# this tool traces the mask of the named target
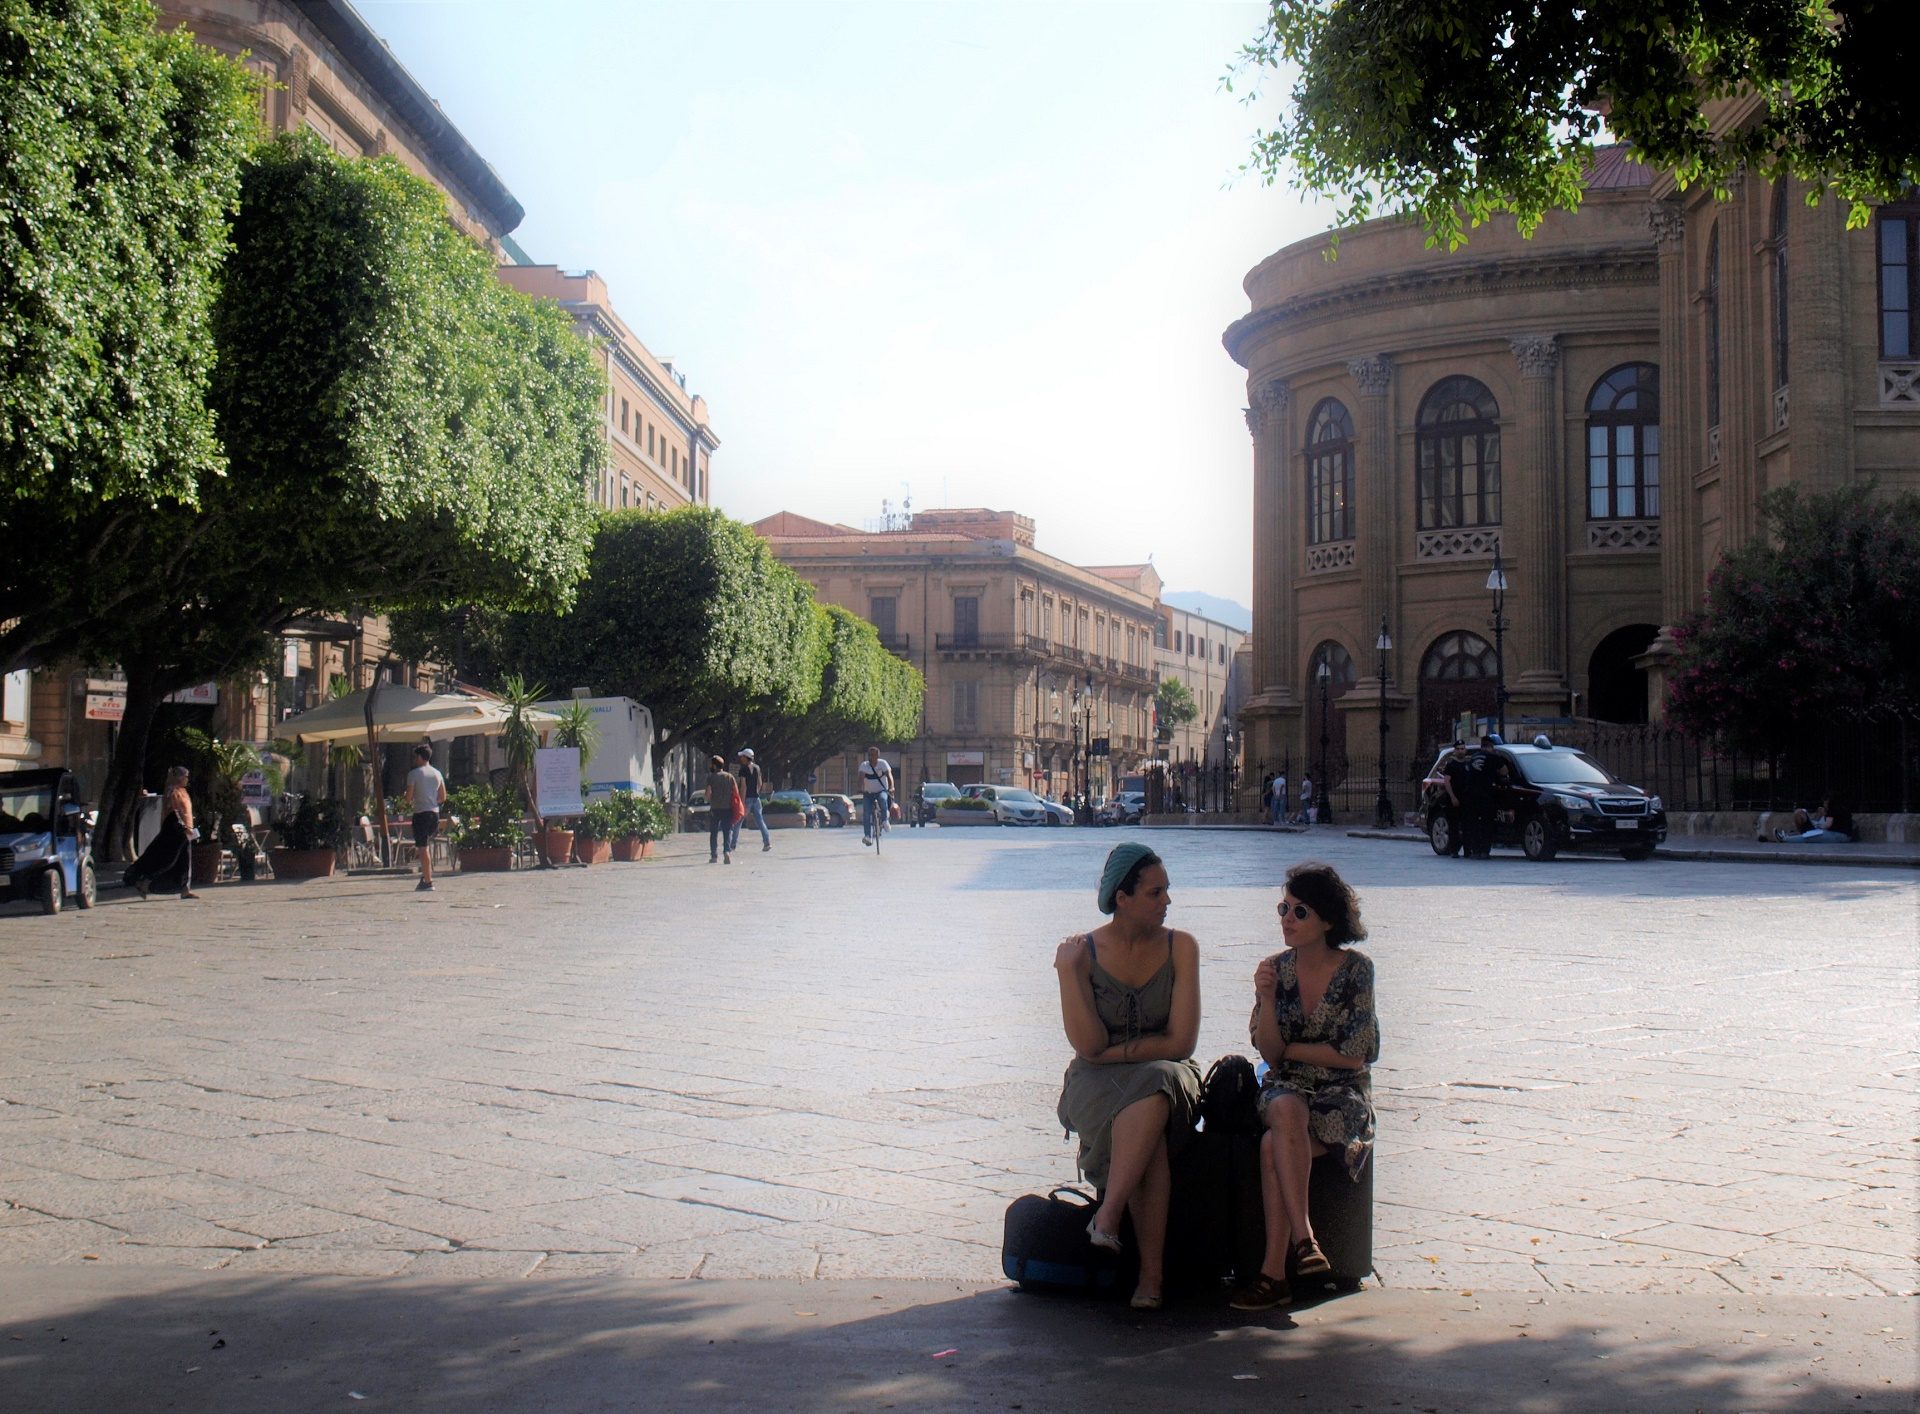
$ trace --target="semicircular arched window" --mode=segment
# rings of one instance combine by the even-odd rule
[[[1329,693],[1336,698],[1357,684],[1357,672],[1352,657],[1346,648],[1336,641],[1324,640],[1316,647],[1309,661],[1308,686],[1317,692],[1320,669],[1323,662],[1329,670]]]
[[[1423,658],[1420,669],[1420,678],[1424,681],[1459,681],[1494,677],[1496,672],[1495,655],[1493,646],[1472,632],[1462,630],[1448,633],[1435,640]]]
[[[1311,416],[1306,448],[1307,482],[1308,543],[1313,545],[1348,541],[1354,537],[1353,512],[1354,486],[1353,444],[1354,438],[1352,421],[1346,407],[1336,399],[1328,398],[1316,405]]]
[[[1490,391],[1475,379],[1454,375],[1435,384],[1420,404],[1417,437],[1419,528],[1424,531],[1501,524],[1499,406]]]
[[[1633,363],[1617,367],[1595,383],[1587,402],[1588,518],[1593,520],[1652,519],[1660,516],[1659,372],[1655,364]]]

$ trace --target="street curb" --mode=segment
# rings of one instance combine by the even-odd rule
[[[1864,867],[1891,869],[1920,869],[1920,857],[1906,858],[1858,852],[1859,846],[1837,844],[1836,849],[1855,851],[1843,854],[1814,853],[1782,847],[1778,849],[1708,849],[1662,844],[1650,858],[1657,860],[1795,864],[1815,866]],[[1349,838],[1372,839],[1424,844],[1428,842],[1425,835],[1404,831],[1356,830],[1345,831]]]

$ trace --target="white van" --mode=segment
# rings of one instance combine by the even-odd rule
[[[583,702],[591,712],[598,731],[597,745],[581,777],[584,800],[602,799],[621,789],[659,795],[659,783],[652,764],[653,722],[649,709],[627,697],[605,697],[547,701],[536,704],[543,710],[558,712],[566,710],[576,701]]]

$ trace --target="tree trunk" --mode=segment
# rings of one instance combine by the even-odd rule
[[[150,731],[163,693],[158,690],[158,671],[152,663],[130,661],[122,665],[127,681],[126,701],[102,798],[100,824],[93,838],[103,861],[131,860],[135,854],[131,847]]]

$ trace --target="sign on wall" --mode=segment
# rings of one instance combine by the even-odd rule
[[[125,695],[107,693],[90,693],[86,694],[85,719],[117,723],[123,720],[126,701]]]
[[[984,766],[984,751],[947,751],[946,756],[946,764],[950,766],[962,765],[967,766]]]

